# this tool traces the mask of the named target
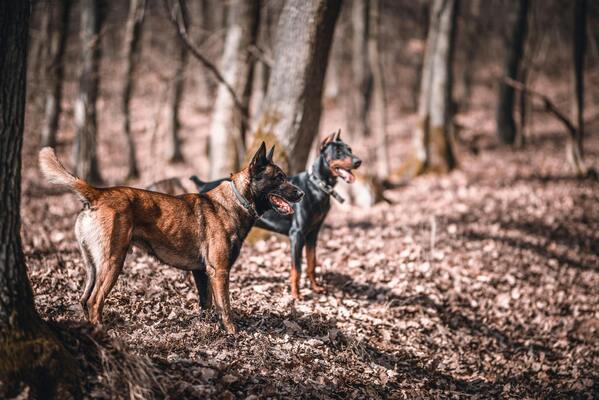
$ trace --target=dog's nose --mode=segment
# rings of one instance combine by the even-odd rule
[[[302,199],[304,195],[304,192],[302,190],[298,189],[296,190],[296,194],[298,201]]]
[[[354,168],[358,168],[361,165],[362,161],[360,159],[356,158],[355,158],[353,162],[353,166]]]

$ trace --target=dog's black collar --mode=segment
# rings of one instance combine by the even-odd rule
[[[259,216],[253,204],[251,203],[239,192],[234,183],[233,180],[230,180],[229,183],[238,201],[247,212],[254,218],[259,218]]]
[[[308,174],[310,179],[314,184],[315,186],[325,193],[335,198],[339,202],[344,204],[345,200],[334,188],[334,187],[328,184],[317,176],[316,175],[313,168]]]

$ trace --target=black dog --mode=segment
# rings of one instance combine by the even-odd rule
[[[294,298],[300,299],[299,285],[302,260],[302,248],[306,245],[307,274],[312,290],[318,293],[324,292],[324,288],[318,285],[315,278],[316,256],[316,245],[319,231],[330,209],[330,196],[341,202],[345,200],[333,189],[339,176],[348,183],[352,183],[355,179],[351,170],[360,167],[361,160],[353,154],[351,148],[340,139],[340,131],[327,136],[321,144],[318,157],[313,164],[311,171],[302,172],[289,178],[290,182],[299,187],[306,194],[299,203],[292,204],[295,212],[291,215],[284,216],[271,211],[266,211],[254,226],[289,236],[291,243],[292,262],[291,275],[291,291]],[[198,183],[200,193],[204,193],[216,187],[227,178],[215,181]]]

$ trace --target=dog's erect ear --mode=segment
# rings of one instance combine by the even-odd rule
[[[275,145],[273,145],[269,152],[267,156],[268,161],[272,162],[273,161],[273,157],[275,148]]]
[[[335,135],[334,138],[335,141],[339,141],[340,139],[341,129],[339,129]]]
[[[320,151],[323,151],[326,146],[334,140],[335,140],[336,133],[333,133],[329,135],[321,142]]]
[[[259,148],[253,157],[249,164],[249,168],[251,172],[255,172],[267,165],[268,161],[266,157],[266,147],[264,142],[262,142]]]

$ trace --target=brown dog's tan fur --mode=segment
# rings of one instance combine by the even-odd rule
[[[228,183],[223,183],[206,195],[188,194],[176,197],[149,191],[127,187],[96,188],[71,174],[60,164],[52,148],[43,148],[39,154],[40,168],[49,181],[71,188],[83,200],[84,208],[77,218],[75,231],[87,269],[87,283],[81,301],[86,316],[93,324],[101,323],[104,302],[122,270],[126,254],[131,245],[139,246],[155,256],[164,263],[186,270],[197,270],[203,266],[209,279],[207,290],[212,290],[212,295],[203,293],[209,299],[213,298],[226,329],[232,334],[236,329],[232,321],[229,299],[229,271],[238,254],[244,239],[254,223],[254,218],[239,203]],[[231,176],[240,193],[248,198],[250,194],[250,176],[249,167]]]

